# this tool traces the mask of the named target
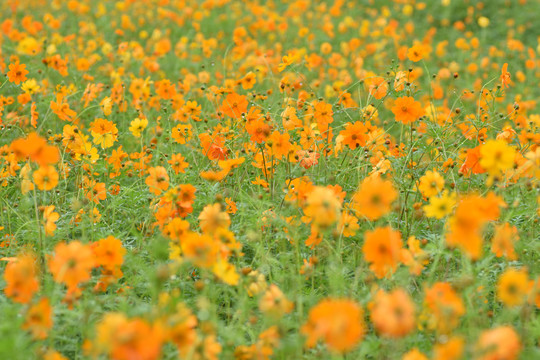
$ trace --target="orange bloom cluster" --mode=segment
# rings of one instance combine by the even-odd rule
[[[48,145],[46,140],[33,131],[24,139],[17,139],[11,143],[10,149],[18,159],[29,159],[34,162],[43,167],[57,163],[59,159],[58,149],[54,146]]]
[[[540,190],[540,52],[534,15],[540,12],[537,1],[442,1],[182,0],[66,1],[0,0],[0,70],[6,76],[0,84],[0,269],[4,299],[0,303],[0,358],[152,360],[162,359],[237,360],[360,358],[419,360],[510,360],[539,358],[536,316],[540,307],[540,283],[537,248]]]
[[[120,267],[123,262],[123,256],[126,251],[120,240],[110,236],[90,244],[84,244],[79,241],[72,241],[68,243],[62,242],[55,245],[54,254],[48,258],[48,267],[55,281],[59,283],[65,284],[67,288],[66,301],[71,302],[81,295],[81,286],[92,278],[92,270],[97,267],[102,267],[102,277],[96,285],[95,289],[104,291],[110,285],[123,275]]]

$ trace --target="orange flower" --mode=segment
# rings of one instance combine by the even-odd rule
[[[377,332],[383,336],[397,338],[405,336],[414,330],[415,326],[415,308],[414,304],[407,293],[402,289],[397,289],[389,293],[382,290],[378,291],[369,306],[372,321]]]
[[[39,281],[38,283],[36,260],[31,254],[22,254],[9,262],[6,267],[4,273],[4,278],[6,282],[6,286],[4,289],[6,296],[18,303],[28,303],[39,289]]]
[[[198,322],[197,317],[193,315],[190,309],[182,303],[178,303],[176,310],[167,320],[167,337],[177,348],[182,357],[188,357],[193,350],[193,347],[197,338],[196,326]]]
[[[180,154],[173,154],[168,162],[171,166],[175,174],[184,173],[185,173],[185,169],[190,165],[185,161],[185,158]]]
[[[404,355],[401,360],[429,360],[429,358],[417,349],[415,348],[409,351],[405,354]]]
[[[407,53],[408,59],[414,62],[417,62],[423,59],[427,53],[425,45],[419,44],[417,44],[408,49]]]
[[[64,97],[60,93],[56,95],[56,102],[51,101],[50,106],[51,110],[63,121],[74,121],[76,116],[76,112],[72,110],[67,102],[64,102]]]
[[[282,114],[281,113],[283,126],[286,130],[292,130],[298,127],[302,127],[302,122],[298,117],[296,113],[296,109],[293,107],[290,106],[286,107]]]
[[[311,227],[311,231],[310,236],[306,239],[305,244],[307,246],[311,248],[321,243],[323,239],[322,235],[321,235],[317,226],[313,225]]]
[[[481,335],[477,343],[477,347],[479,355],[476,359],[480,360],[511,360],[518,359],[522,346],[518,335],[512,327],[508,326],[501,326],[493,329],[484,331]]]
[[[314,106],[314,116],[317,121],[318,124],[321,124],[326,125],[333,122],[333,115],[334,113],[332,109],[332,104],[327,103],[323,101],[317,101]],[[320,128],[321,132],[323,129]]]
[[[126,249],[122,245],[121,241],[112,236],[108,236],[107,238],[101,239],[91,245],[95,258],[95,266],[101,266],[101,276],[94,289],[96,291],[106,291],[109,285],[113,284],[123,276],[121,269],[124,260],[123,257],[126,253]]]
[[[467,150],[465,161],[461,167],[458,173],[464,174],[468,174],[471,172],[474,174],[479,174],[487,172],[480,164],[481,154],[480,152],[481,146],[477,146],[477,147]]]
[[[304,214],[308,217],[312,219],[314,225],[322,228],[326,228],[332,225],[339,220],[341,208],[341,203],[336,196],[333,190],[326,187],[316,186],[307,197],[304,209]]]
[[[98,241],[92,244],[92,247],[95,258],[95,266],[101,266],[106,269],[113,270],[119,267],[123,264],[124,260],[123,258],[126,253],[126,249],[122,246],[122,242],[118,239],[111,235]]]
[[[47,236],[51,236],[53,235],[55,230],[56,230],[56,226],[55,222],[58,221],[59,217],[60,217],[58,213],[54,211],[55,207],[54,205],[50,205],[43,208],[42,207],[43,213],[43,219],[45,222],[45,232]]]
[[[242,87],[244,90],[251,89],[254,85],[256,82],[256,77],[254,73],[250,71],[239,81],[241,83]]]
[[[216,181],[218,182],[223,180],[229,173],[229,169],[222,169],[218,171],[211,171],[213,170],[205,171],[201,171],[200,175],[203,179],[211,181]]]
[[[428,323],[430,327],[444,334],[448,333],[454,329],[459,323],[460,317],[465,314],[465,308],[462,300],[452,288],[450,284],[443,282],[437,282],[430,288],[426,289],[425,300],[426,307],[431,316]]]
[[[365,234],[365,240],[362,250],[366,261],[370,263],[370,268],[379,279],[393,274],[399,265],[401,256],[402,241],[400,232],[393,230],[388,226],[383,228],[378,228],[373,231],[367,231]]]
[[[216,230],[221,229],[228,229],[230,222],[230,218],[228,214],[221,209],[221,205],[218,203],[211,205],[207,205],[200,214],[198,218],[200,227],[203,233],[208,234],[213,234]]]
[[[291,150],[290,136],[287,132],[282,134],[276,130],[270,136],[268,143],[271,147],[272,151],[272,156],[277,158],[281,158],[288,155],[290,148]]]
[[[310,151],[298,150],[297,152],[297,156],[300,160],[300,164],[303,168],[308,169],[312,167],[313,166],[318,164],[318,159],[320,158],[320,154],[318,152],[309,150]]]
[[[272,284],[261,298],[259,302],[259,307],[262,312],[273,317],[278,318],[282,317],[283,315],[292,311],[294,304],[288,300],[281,290],[276,285]]]
[[[157,95],[163,99],[167,100],[172,98],[176,93],[176,88],[174,84],[171,84],[171,81],[167,79],[165,79],[158,81],[154,82],[154,84],[156,91]]]
[[[355,149],[359,146],[365,146],[368,136],[367,134],[368,130],[362,122],[358,121],[354,123],[347,123],[345,130],[340,131],[340,135],[343,136],[342,141],[343,144],[349,146],[351,150]]]
[[[246,96],[233,93],[227,95],[220,108],[220,111],[226,115],[234,119],[240,119],[242,115],[247,112],[248,102]]]
[[[45,166],[42,166],[37,170],[33,173],[33,181],[37,186],[39,190],[44,190],[48,191],[51,190],[57,186],[59,178],[59,174],[53,166],[49,165]]]
[[[275,349],[279,346],[280,334],[277,326],[274,325],[264,331],[260,334],[256,343],[249,346],[241,345],[235,348],[234,355],[235,359],[240,360],[249,360],[254,359],[265,360],[269,360],[274,353],[274,349]]]
[[[165,168],[161,166],[152,167],[147,170],[149,175],[146,179],[145,182],[149,187],[150,192],[156,195],[160,195],[164,191],[168,189],[169,185],[169,177]]]
[[[189,184],[180,184],[179,187],[178,199],[177,201],[180,206],[191,206],[195,199],[196,198],[195,193],[197,190],[193,185]]]
[[[60,353],[54,350],[50,349],[44,354],[43,359],[44,360],[69,360],[69,359],[65,357]]]
[[[165,332],[159,324],[150,324],[141,319],[127,319],[123,314],[115,313],[107,313],[97,326],[97,337],[95,347],[97,351],[114,360],[130,360],[134,359],[145,360],[156,360],[160,358],[161,348],[165,339]]]
[[[100,145],[103,149],[111,147],[117,139],[118,135],[118,130],[115,124],[111,121],[104,119],[100,118],[96,118],[91,124],[91,134],[93,138],[93,144]]]
[[[105,183],[98,183],[92,180],[92,181],[86,194],[86,198],[91,201],[97,204],[101,201],[105,200],[107,196],[107,193]]]
[[[471,259],[475,260],[479,259],[482,254],[482,230],[486,222],[496,220],[499,215],[499,207],[505,205],[504,201],[491,193],[485,198],[475,195],[469,195],[460,201],[454,215],[448,221],[448,231],[446,235],[446,241],[449,247],[457,247],[464,251]]]
[[[26,75],[29,73],[26,69],[26,64],[20,64],[18,61],[9,65],[9,70],[7,74],[9,81],[18,85],[19,84],[27,79]]]
[[[213,333],[204,337],[204,339],[197,339],[194,348],[195,350],[193,356],[194,359],[218,360],[222,347],[218,341],[217,343],[216,337]]]
[[[439,343],[434,346],[434,360],[458,360],[462,358],[463,353],[464,349],[465,341],[462,337],[458,336],[453,336],[444,343]]]
[[[67,285],[69,291],[76,291],[81,283],[88,281],[91,277],[91,269],[95,266],[94,255],[92,251],[91,246],[83,244],[77,240],[69,243],[61,242],[56,245],[54,251],[55,255],[50,257],[48,263],[49,269],[52,274],[55,281],[59,283],[63,283]]]
[[[182,218],[174,217],[165,227],[163,233],[172,240],[179,241],[189,230],[190,225],[187,221],[180,219]]]
[[[217,262],[220,248],[220,243],[208,235],[201,235],[194,233],[189,233],[181,240],[181,248],[184,255],[187,259],[192,261],[197,266],[203,268],[210,268]]]
[[[337,232],[342,233],[344,237],[350,237],[355,235],[360,226],[358,224],[358,219],[353,215],[349,213],[344,211],[341,216],[341,219],[337,227]]]
[[[39,115],[39,114],[36,109],[36,103],[34,102],[32,102],[31,107],[31,125],[32,127],[37,128],[37,122]]]
[[[516,260],[517,256],[514,249],[514,243],[519,240],[519,236],[517,228],[515,226],[511,226],[508,222],[495,227],[495,234],[492,240],[492,244],[491,251],[498,257],[506,256],[510,260]]]
[[[517,270],[518,269],[509,268],[499,277],[497,285],[497,298],[507,306],[518,306],[524,303],[527,299],[529,291],[529,282],[527,270],[523,269]]]
[[[410,236],[407,242],[408,248],[401,251],[401,260],[405,265],[409,267],[409,272],[414,275],[419,276],[424,268],[429,262],[428,256],[426,252],[420,247],[420,241],[415,238],[415,236]]]
[[[508,65],[507,63],[504,63],[502,68],[501,71],[500,79],[501,85],[503,89],[509,87],[509,85],[511,82],[511,74],[507,71]]]
[[[307,322],[302,326],[301,331],[307,338],[306,343],[307,347],[314,347],[320,339],[323,341],[331,351],[339,353],[344,353],[353,349],[362,339],[364,335],[365,329],[363,321],[362,308],[355,302],[348,299],[325,299],[310,309]]]
[[[318,143],[324,140],[321,139],[320,132],[316,126],[310,125],[312,126],[304,126],[304,127],[300,134],[301,138],[300,140],[300,144],[303,149],[306,149],[311,151],[317,147]]]
[[[308,195],[312,190],[314,186],[310,180],[306,177],[300,177],[293,180],[289,182],[288,187],[288,192],[285,196],[285,200],[290,201],[288,202],[293,202],[299,206],[303,206],[304,205]]]
[[[199,137],[203,150],[203,154],[211,160],[225,160],[228,156],[228,150],[225,146],[225,140],[223,136],[217,135],[213,136],[207,133],[201,133]]]
[[[235,214],[237,211],[238,210],[235,202],[229,197],[230,198],[225,198],[225,202],[227,205],[227,210],[226,208],[227,213],[231,214]]]
[[[175,127],[172,130],[171,136],[177,143],[182,144],[186,144],[192,137],[192,129],[191,125],[187,124],[180,124]]]
[[[14,152],[17,158],[26,160],[28,158],[42,166],[44,166],[56,163],[59,159],[58,149],[54,146],[48,145],[46,140],[34,132],[31,132],[26,139],[18,139],[12,142],[9,149]]]
[[[266,140],[269,137],[271,130],[270,126],[261,118],[248,122],[246,125],[246,131],[251,135],[250,140],[260,144]]]
[[[386,80],[382,77],[376,76],[377,77],[368,78],[366,79],[366,83],[369,87],[369,92],[375,99],[379,100],[381,99],[387,94],[388,90],[388,84]]]
[[[395,100],[394,105],[391,110],[395,116],[396,121],[400,122],[404,124],[408,124],[413,122],[419,119],[425,113],[421,105],[418,101],[416,101],[411,97],[405,96],[399,98]]]
[[[296,57],[294,55],[290,54],[282,57],[282,61],[278,66],[278,71],[281,72],[287,67],[292,64],[296,59]]]
[[[401,91],[404,89],[407,82],[407,77],[408,79],[407,72],[403,71],[398,71],[395,76],[394,83],[394,89],[397,91]]]
[[[42,298],[38,303],[30,307],[26,315],[26,319],[22,327],[24,330],[28,330],[31,332],[33,339],[43,340],[47,338],[49,332],[53,325],[52,312],[52,308],[48,299],[49,298]]]
[[[529,283],[529,290],[528,303],[535,305],[538,308],[540,308],[540,278],[535,279],[537,280],[531,280]]]
[[[397,191],[394,188],[391,181],[381,179],[380,176],[371,176],[363,180],[358,190],[353,196],[351,200],[351,207],[361,215],[370,220],[376,220],[391,211],[391,205],[398,195]]]
[[[31,101],[31,95],[27,93],[24,93],[17,96],[17,100],[19,104],[24,105]]]

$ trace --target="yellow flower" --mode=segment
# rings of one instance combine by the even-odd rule
[[[27,162],[22,168],[20,172],[21,184],[21,191],[24,195],[25,194],[34,189],[34,185],[32,181],[30,176],[32,171],[31,166]]]
[[[22,54],[29,55],[36,55],[40,50],[41,46],[39,42],[34,38],[30,36],[26,36],[23,40],[20,41],[17,47],[17,52]]]
[[[134,136],[136,137],[140,137],[143,130],[147,127],[148,123],[148,121],[146,118],[140,119],[141,118],[137,118],[132,121],[131,121],[129,129]]]
[[[523,269],[517,270],[518,269],[509,268],[500,276],[497,285],[497,298],[507,306],[513,306],[520,305],[526,301],[528,292],[528,283],[529,283],[527,270]]]
[[[450,214],[452,210],[456,203],[456,194],[454,193],[449,194],[446,190],[441,197],[430,197],[430,204],[423,207],[425,213],[427,217],[433,218],[440,219]]]
[[[281,72],[286,69],[285,68],[293,63],[293,57],[289,55],[290,56],[285,55],[287,56],[283,56],[282,61],[283,62],[279,64],[278,67],[279,72]]]
[[[84,142],[80,149],[76,152],[75,157],[78,161],[79,160],[84,157],[92,163],[94,163],[99,159],[99,155],[97,149],[89,142]]]
[[[93,144],[100,145],[103,149],[111,147],[117,139],[118,130],[115,124],[111,121],[104,119],[98,118],[93,122],[91,124],[91,134],[93,138]]]
[[[490,20],[486,17],[482,16],[478,19],[478,23],[480,27],[485,28],[490,25]]]
[[[21,87],[22,90],[26,93],[30,95],[32,95],[40,91],[40,87],[35,79],[29,79],[23,83]]]
[[[497,176],[502,172],[509,169],[514,165],[515,149],[502,140],[490,140],[480,147],[480,151],[481,157],[480,164],[490,175]]]
[[[420,182],[418,188],[421,192],[423,196],[427,197],[431,197],[438,194],[444,187],[444,179],[438,172],[434,171],[427,171],[425,175],[420,178]]]
[[[105,97],[100,104],[100,105],[105,116],[109,116],[112,112],[112,105],[113,105],[112,101],[110,97]]]
[[[235,266],[224,260],[220,260],[214,264],[213,269],[214,274],[221,280],[227,284],[234,286],[237,285],[240,277],[236,270]]]

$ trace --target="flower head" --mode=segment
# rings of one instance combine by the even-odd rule
[[[347,299],[325,299],[320,302],[310,310],[307,322],[302,327],[301,332],[307,337],[306,344],[309,348],[315,346],[318,341],[322,340],[331,351],[342,353],[352,350],[362,339],[364,335],[365,329],[361,307],[354,301]]]
[[[424,110],[419,102],[408,96],[397,98],[391,110],[395,116],[396,121],[400,122],[404,124],[409,124],[417,120],[425,114]]]

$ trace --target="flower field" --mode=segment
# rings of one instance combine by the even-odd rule
[[[327,0],[2,0],[0,11],[0,359],[235,360],[296,359],[511,360],[540,358],[540,56],[539,2],[534,0]]]

